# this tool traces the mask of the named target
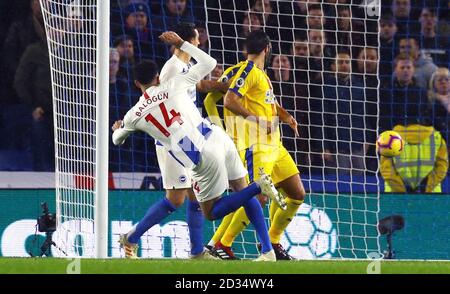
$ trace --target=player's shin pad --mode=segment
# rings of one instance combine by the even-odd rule
[[[245,228],[250,222],[250,221],[246,214],[245,209],[242,207],[236,211],[228,227],[224,233],[222,238],[221,239],[221,243],[226,246],[230,247],[239,233],[243,231]]]
[[[287,209],[285,210],[278,208],[274,215],[269,231],[269,235],[272,243],[277,244],[280,242],[281,236],[283,232],[294,217],[301,204],[303,203],[303,200],[297,200],[287,197],[286,199]]]

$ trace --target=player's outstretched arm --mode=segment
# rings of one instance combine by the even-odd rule
[[[184,51],[193,57],[197,62],[191,69],[189,69],[188,73],[183,75],[184,79],[180,79],[180,83],[182,80],[186,83],[190,85],[194,85],[201,81],[202,79],[214,69],[217,63],[216,60],[200,49],[182,39],[176,33],[171,31],[167,31],[160,35],[160,39],[164,42],[170,45],[173,45]]]
[[[209,92],[204,101],[204,105],[209,118],[212,123],[219,126],[223,129],[224,129],[224,127],[220,118],[220,117],[217,106],[217,102],[221,100],[223,98],[223,94],[219,92]]]
[[[268,121],[262,118],[257,116],[251,112],[242,105],[239,100],[242,99],[234,91],[228,90],[224,98],[224,107],[226,108],[235,114],[241,116],[246,119],[251,120],[257,123],[260,128],[265,129],[267,134],[272,133],[274,126],[272,121]]]
[[[207,93],[215,91],[219,91],[223,93],[226,93],[229,87],[230,83],[230,81],[226,83],[221,82],[217,81],[207,80],[202,80],[197,84],[196,88],[198,92]]]
[[[288,124],[294,132],[297,137],[299,137],[298,126],[298,124],[294,117],[290,114],[289,114],[287,110],[285,109],[276,101],[277,112],[279,117],[281,121]]]
[[[122,145],[130,134],[134,132],[134,130],[126,126],[124,121],[120,120],[118,120],[113,124],[112,128],[113,132],[112,139],[114,145]]]

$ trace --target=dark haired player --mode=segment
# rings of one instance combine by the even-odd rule
[[[266,33],[262,31],[252,31],[246,39],[247,59],[227,69],[219,80],[232,82],[224,98],[224,119],[227,133],[232,137],[240,154],[241,159],[248,169],[249,183],[259,178],[258,171],[262,168],[264,172],[272,176],[275,186],[286,197],[287,209],[282,209],[272,202],[269,211],[270,224],[269,235],[278,260],[288,260],[293,259],[284,249],[280,243],[281,235],[296,214],[305,197],[305,191],[301,181],[296,163],[282,144],[279,127],[278,120],[288,124],[298,137],[297,123],[294,117],[278,104],[274,95],[271,82],[264,70],[270,60],[271,52],[271,43]],[[215,246],[215,252],[223,259],[235,259],[231,246],[235,238],[249,223],[245,210],[241,208],[234,213],[225,217],[208,246]],[[222,97],[221,93],[210,93],[205,100],[205,106],[209,116],[218,118],[218,112],[216,104]],[[210,121],[218,121],[212,117]],[[265,203],[265,198],[260,199]]]

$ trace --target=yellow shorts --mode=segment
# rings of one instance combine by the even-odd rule
[[[299,171],[296,164],[289,153],[281,143],[278,147],[254,148],[250,148],[240,151],[240,157],[245,167],[247,168],[248,172],[247,180],[250,182],[259,179],[259,174],[260,168],[263,168],[265,173],[271,175],[273,182],[275,185],[285,180],[290,177],[299,173]]]

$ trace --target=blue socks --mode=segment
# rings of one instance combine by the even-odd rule
[[[249,200],[256,195],[261,193],[261,189],[256,183],[252,183],[252,184],[242,190],[238,192],[231,193],[229,196],[220,198],[214,205],[211,213],[214,219],[219,219],[243,206]]]
[[[263,211],[261,205],[257,199],[253,197],[247,202],[244,206],[245,211],[250,221],[253,225],[257,234],[259,241],[261,242],[262,248],[261,253],[265,253],[273,249],[272,247],[269,235],[268,234],[268,230],[265,222],[264,217]]]
[[[189,229],[190,240],[191,244],[191,255],[195,256],[203,252],[204,248],[203,243],[203,229],[204,217],[198,202],[187,199],[187,221]]]
[[[132,243],[138,243],[141,236],[154,225],[159,223],[170,214],[176,210],[176,207],[165,197],[157,202],[149,208],[145,215],[128,235],[128,241]],[[187,222],[189,227],[189,231],[191,244],[191,255],[197,255],[203,252],[203,226],[204,218],[198,202],[194,202],[187,199]]]
[[[149,208],[147,212],[143,218],[135,227],[133,232],[129,233],[128,237],[128,241],[132,243],[137,243],[142,235],[149,229],[156,224],[160,223],[162,220],[176,210],[176,208],[168,199],[164,197],[164,198],[157,202]]]

